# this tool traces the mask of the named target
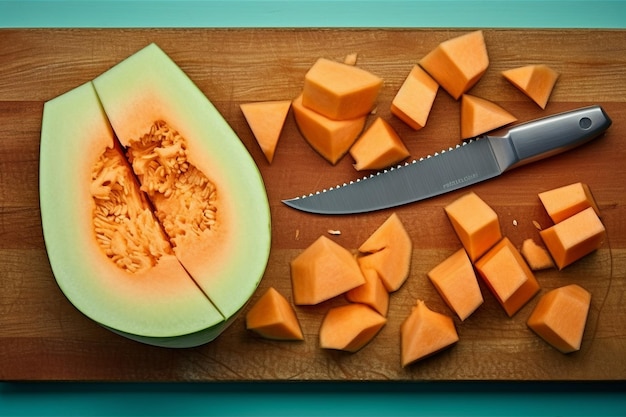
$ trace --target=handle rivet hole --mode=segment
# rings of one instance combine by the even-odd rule
[[[591,119],[587,117],[584,117],[579,120],[579,126],[583,129],[588,129],[591,127],[592,123]]]

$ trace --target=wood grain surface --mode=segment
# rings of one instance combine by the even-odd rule
[[[280,200],[357,178],[349,155],[333,167],[312,150],[301,137],[291,114],[288,118],[272,165],[267,164],[238,107],[243,102],[295,98],[300,92],[305,72],[319,56],[340,60],[349,53],[358,52],[358,65],[385,79],[376,115],[390,121],[416,158],[459,143],[459,104],[440,89],[427,126],[416,133],[390,114],[389,103],[413,65],[441,41],[468,32],[464,30],[394,29],[132,29],[0,30],[0,380],[167,381],[322,380],[626,380],[626,162],[626,36],[623,30],[484,30],[491,63],[488,71],[470,93],[495,101],[516,115],[520,122],[585,105],[602,104],[614,122],[607,134],[593,143],[545,161],[522,167],[494,180],[471,188],[498,212],[503,231],[518,246],[527,237],[539,239],[533,220],[546,228],[550,223],[537,198],[537,192],[579,181],[588,183],[597,201],[609,237],[600,249],[562,271],[550,270],[535,274],[544,291],[574,282],[592,292],[592,303],[581,351],[564,356],[533,334],[524,324],[538,296],[510,319],[483,285],[484,304],[466,321],[455,320],[461,341],[444,352],[406,368],[400,366],[400,325],[418,298],[437,311],[452,315],[425,276],[427,271],[461,246],[442,209],[465,190],[394,210],[405,224],[414,244],[410,278],[400,290],[391,295],[388,323],[371,343],[355,354],[320,349],[317,337],[320,322],[329,307],[347,302],[341,296],[316,306],[296,307],[305,335],[305,342],[268,342],[245,330],[243,314],[215,341],[199,348],[174,350],[148,346],[122,338],[95,324],[76,310],[60,291],[52,275],[43,240],[38,199],[38,159],[43,103],[91,79],[151,42],[156,42],[192,78],[233,127],[258,164],[266,185],[273,221],[271,253],[266,273],[252,301],[271,285],[291,299],[289,261],[322,234],[353,250],[393,212],[387,211],[355,216],[335,217],[308,215],[286,208]],[[546,63],[561,74],[548,106],[543,111],[501,77],[501,70],[532,63]],[[328,235],[328,229],[341,230],[341,236]]]

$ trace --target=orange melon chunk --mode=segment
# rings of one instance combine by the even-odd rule
[[[267,160],[271,164],[273,159],[278,141],[285,121],[291,105],[291,100],[283,100],[281,101],[267,101],[241,104],[240,108]]]
[[[475,263],[475,267],[493,294],[510,318],[525,305],[540,289],[539,285],[532,272],[520,253],[506,236]]]
[[[333,120],[343,120],[352,119],[367,115],[373,108],[379,92],[382,86],[383,80],[371,73],[358,67],[326,59],[320,57],[305,75],[302,102],[304,106]]]
[[[464,93],[474,86],[486,71],[489,64],[489,59],[485,42],[483,32],[478,30],[445,41],[441,43],[419,61],[420,66],[426,70],[454,99],[458,99]]]
[[[408,277],[409,273],[412,253],[412,243],[410,237],[407,232],[398,215],[393,212],[378,229],[374,231],[366,241],[358,248],[359,252],[367,254],[358,258],[358,263],[362,269],[372,269],[376,270],[385,287],[390,292],[395,291],[401,287]]]
[[[291,261],[291,273],[293,297],[295,305],[312,305],[320,303],[341,294],[365,283],[365,279],[353,254],[342,246],[322,235],[313,243]]]
[[[440,85],[420,67],[416,64],[413,68],[398,91],[391,104],[391,113],[393,114],[415,130],[419,130],[425,126]]]
[[[337,163],[342,156],[346,154],[364,128],[366,116],[363,116],[348,120],[332,120],[304,106],[302,100],[302,95],[299,95],[292,103],[295,120],[300,131],[305,139],[319,154],[333,165]]]
[[[501,127],[516,121],[516,117],[494,102],[478,97],[467,94],[464,94],[461,102],[461,135],[462,139],[472,138]]]
[[[476,260],[501,239],[502,235],[498,217],[495,211],[473,192],[469,192],[447,205],[444,209],[455,231],[473,263]]]
[[[379,117],[371,124],[354,144],[349,151],[355,162],[354,166],[356,170],[379,170],[398,163],[409,156],[408,150],[394,129],[383,119]]]
[[[250,309],[246,315],[246,328],[255,332],[265,338],[279,340],[304,340],[302,331],[294,309],[286,298],[274,288],[270,287],[255,303]]]
[[[591,300],[591,294],[583,288],[575,284],[571,284],[550,291],[542,296],[527,321],[527,325],[544,340],[563,353],[568,353],[580,350]]]
[[[441,351],[455,344],[459,339],[453,320],[446,315],[434,311],[428,308],[423,300],[418,300],[416,306],[414,306],[410,314],[401,325],[401,364],[404,367]]]
[[[387,322],[386,318],[364,304],[355,303],[332,308],[328,311],[322,322],[319,333],[320,347],[326,349],[331,349],[355,352],[364,347],[367,343],[371,341]]]
[[[365,284],[359,286],[351,290],[346,293],[346,299],[354,303],[361,303],[367,305],[375,310],[383,316],[387,315],[389,303],[389,294],[386,289],[375,270],[371,269],[363,269],[362,272],[365,279]]]
[[[553,268],[555,265],[547,250],[543,247],[537,244],[531,237],[523,241],[520,251],[529,266],[533,271],[551,268]]]
[[[535,65],[528,65],[503,71],[502,75],[517,88],[530,98],[541,108],[545,109],[549,98],[560,74],[548,66],[540,64]]]
[[[427,275],[430,280],[446,303],[459,317],[463,321],[468,317],[484,302],[473,266],[465,250],[461,249],[451,255],[442,262],[429,271]]]
[[[540,231],[540,235],[556,264],[560,270],[599,248],[607,235],[604,226],[592,207],[590,207],[566,219],[547,229]]]
[[[546,211],[555,224],[589,207],[593,207],[594,211],[599,215],[599,210],[592,194],[587,184],[578,182],[539,193],[538,195]]]

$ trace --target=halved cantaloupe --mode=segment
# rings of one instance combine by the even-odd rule
[[[514,122],[518,119],[515,116],[494,102],[472,95],[464,94],[461,103],[461,138],[466,139],[475,137]]]
[[[598,249],[602,244],[606,237],[606,231],[602,222],[592,207],[590,207],[546,229],[540,231],[540,235],[558,268],[562,269]]]
[[[407,318],[402,322],[400,331],[401,335],[401,364],[404,367],[437,353],[455,344],[459,339],[454,323],[451,317],[428,308],[423,300],[417,300],[417,304],[413,307],[411,312]]]
[[[541,108],[545,109],[549,98],[560,74],[546,65],[542,64],[533,64],[502,71],[502,75],[517,88],[530,98]]]
[[[540,200],[546,211],[554,223],[558,223],[563,220],[589,207],[593,208],[596,214],[600,215],[599,209],[588,185],[582,182],[578,182],[544,191],[538,194]]]
[[[246,328],[255,332],[267,339],[282,340],[303,340],[304,338],[299,322],[294,309],[287,299],[277,290],[273,287],[269,287],[266,291],[253,305],[246,314]]]
[[[41,200],[44,235],[55,278],[71,302],[90,318],[123,335],[150,344],[181,347],[198,345],[212,340],[229,325],[255,290],[264,272],[269,255],[270,237],[269,206],[260,174],[246,149],[211,103],[175,63],[153,43],[87,84],[45,104],[42,128],[41,161]],[[122,218],[131,216],[133,203],[115,197],[113,192],[134,181],[139,181],[139,189],[122,192],[131,201],[145,200],[147,207],[155,209],[156,228],[170,246],[164,255],[152,256],[167,247],[159,241],[147,215],[128,221]],[[124,158],[112,151],[121,145],[126,148]],[[151,259],[144,260],[137,250],[149,253]],[[121,174],[132,163],[133,174]]]
[[[290,262],[293,296],[295,305],[314,305],[330,299],[365,283],[363,275],[355,258],[351,252],[337,243],[322,235]]]
[[[349,120],[367,115],[373,108],[383,83],[382,79],[366,70],[353,65],[349,65],[324,58],[319,58],[305,75],[302,97],[302,102],[304,106],[328,118],[335,120]]]
[[[508,238],[506,236],[476,262],[475,266],[480,275],[510,318],[515,314],[539,292],[540,287],[533,273],[517,249]]]
[[[444,209],[456,233],[468,254],[472,263],[476,260],[495,244],[502,238],[502,234],[497,213],[483,200],[474,192],[470,192],[463,195],[444,207]]]
[[[489,59],[483,33],[480,29],[445,41],[441,43],[419,61],[419,65],[427,71],[437,82],[443,88],[456,100],[478,82],[489,66]]]
[[[358,263],[362,269],[373,269],[377,271],[380,278],[387,290],[391,292],[398,290],[406,280],[409,275],[412,253],[412,242],[399,216],[394,212],[378,227],[358,249],[363,255],[358,258]]]
[[[459,317],[461,321],[465,320],[484,302],[473,266],[465,250],[459,249],[429,271],[427,275],[445,302]]]
[[[363,133],[352,146],[349,151],[350,155],[354,158],[355,162],[354,166],[357,171],[366,170],[380,170],[396,164],[408,157],[410,153],[401,139],[391,125],[379,116]]]
[[[303,137],[311,146],[316,151],[329,162],[334,165],[346,154],[364,128],[367,116],[361,116],[353,119],[345,120],[332,120],[304,106],[302,102],[302,94],[292,101],[294,117],[299,130]]]
[[[331,349],[355,352],[364,347],[367,343],[371,341],[387,322],[386,318],[366,305],[357,303],[353,303],[331,308],[326,314],[322,322],[319,333],[320,347],[326,349]]]
[[[548,343],[563,353],[569,353],[580,350],[591,300],[591,293],[576,284],[570,284],[550,291],[542,296],[528,319],[526,324],[530,328]]]
[[[272,163],[277,145],[288,113],[291,106],[291,100],[279,100],[277,101],[269,101],[246,103],[241,104],[240,107],[248,124],[250,127],[256,140],[261,148],[268,162]]]
[[[416,130],[423,128],[426,124],[439,88],[439,85],[420,66],[415,65],[405,80],[392,101],[390,109],[391,113],[403,121],[412,128]]]

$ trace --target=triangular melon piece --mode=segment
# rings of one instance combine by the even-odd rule
[[[516,121],[516,117],[494,102],[472,95],[464,94],[461,103],[461,135],[462,139],[472,138],[501,127]]]
[[[271,286],[255,303],[250,309],[246,315],[246,328],[255,332],[267,339],[282,340],[303,340],[303,334],[294,309],[287,299],[277,290]]]
[[[510,82],[530,98],[544,110],[556,82],[559,76],[559,73],[547,66],[542,64],[529,65],[511,69],[502,72],[502,75]]]
[[[270,101],[246,103],[240,105],[243,114],[266,158],[271,165],[276,147],[288,113],[291,106],[291,100],[279,100],[277,101]]]

